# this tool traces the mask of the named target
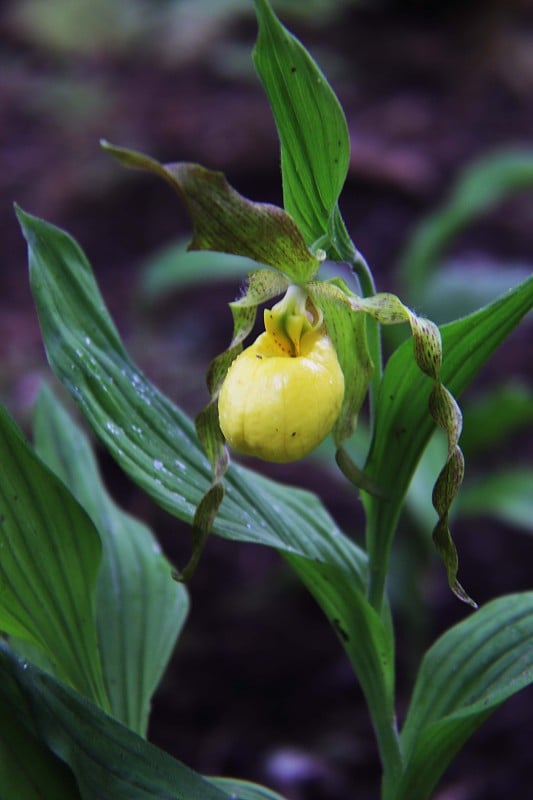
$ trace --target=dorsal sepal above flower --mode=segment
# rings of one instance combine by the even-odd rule
[[[223,173],[210,170],[197,164],[185,162],[162,164],[150,157],[132,150],[117,147],[102,141],[103,147],[126,166],[151,172],[166,180],[178,193],[190,216],[193,228],[193,238],[188,249],[217,251],[247,257],[280,271],[293,283],[303,284],[317,273],[321,260],[311,253],[298,226],[289,214],[279,207],[270,204],[254,202],[244,197],[231,187]]]

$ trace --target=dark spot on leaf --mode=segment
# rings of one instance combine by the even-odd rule
[[[260,354],[256,354],[256,358],[261,359],[264,357]]]
[[[294,74],[297,70],[296,66],[292,66],[291,69],[291,73],[293,73]]]
[[[295,431],[291,433],[291,437],[295,437],[296,436],[296,432]]]

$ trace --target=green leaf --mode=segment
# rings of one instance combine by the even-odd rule
[[[387,501],[368,495],[363,495],[367,515],[372,551],[382,560],[383,554],[389,551],[403,500],[419,459],[434,429],[434,424],[426,411],[432,383],[422,375],[412,357],[412,345],[406,341],[390,358],[384,373],[376,409],[375,432],[364,470],[371,480],[378,481],[387,491]],[[456,397],[460,394],[498,346],[507,337],[533,305],[533,277],[483,309],[463,319],[442,327],[443,357],[440,378]]]
[[[222,173],[209,170],[197,164],[185,163],[162,164],[143,154],[103,142],[103,147],[126,166],[151,172],[166,180],[178,193],[188,212],[193,225],[193,239],[190,245],[190,250],[211,250],[242,256],[279,270],[295,283],[307,282],[318,270],[320,261],[310,252],[296,223],[284,210],[269,204],[252,202],[241,195],[231,187]]]
[[[74,241],[58,229],[19,211],[22,226],[29,244],[30,276],[48,357],[53,370],[71,393],[93,429],[125,472],[169,513],[189,522],[193,520],[196,507],[212,482],[210,465],[201,448],[191,420],[154,387],[131,362],[108,315],[86,258]],[[336,564],[360,585],[364,584],[366,557],[356,545],[343,536],[318,499],[310,493],[277,484],[236,465],[231,465],[225,477],[226,493],[213,528],[214,532],[227,538],[266,545],[282,551],[299,553],[326,563]]]
[[[29,642],[45,652],[58,676],[107,710],[109,704],[101,672],[94,613],[94,597],[96,578],[101,556],[101,543],[92,522],[61,482],[38,459],[4,409],[0,407],[0,547],[2,554],[0,562],[0,630]]]
[[[511,193],[533,187],[533,150],[504,150],[484,157],[472,164],[459,177],[448,201],[444,206],[422,222],[415,232],[402,257],[401,268],[408,285],[408,292],[412,302],[418,301],[432,269],[436,267],[445,249],[464,228]]]
[[[194,520],[194,501],[209,487],[210,471],[190,421],[148,382],[130,362],[121,346],[111,334],[113,329],[83,256],[71,239],[51,226],[31,219],[38,228],[40,240],[32,239],[30,251],[31,277],[50,363],[77,400],[81,408],[112,454],[134,480],[170,512],[190,522]],[[340,624],[350,631],[350,641],[356,643],[358,626],[376,652],[361,669],[373,698],[383,697],[383,686],[387,686],[386,698],[390,698],[390,633],[384,630],[379,617],[364,601],[366,585],[366,556],[360,548],[341,533],[318,499],[310,493],[276,483],[236,465],[230,465],[225,477],[225,496],[214,524],[214,532],[226,538],[270,546],[292,557],[302,556],[308,566],[299,568],[307,574],[310,587],[321,603],[323,594],[331,608],[338,606],[343,615]],[[375,698],[374,714],[381,728],[386,728]],[[87,331],[108,331],[107,339],[89,337]],[[384,654],[389,654],[374,678],[371,673]],[[391,738],[392,720],[387,718],[388,731],[381,736]],[[319,564],[328,565],[334,572],[321,573]],[[358,616],[350,617],[352,604],[356,606]],[[135,429],[142,423],[142,437]],[[325,585],[333,575],[331,589]],[[86,277],[79,280],[80,270]],[[73,370],[77,381],[72,383]],[[386,749],[393,747],[388,740]]]
[[[0,698],[0,796],[6,800],[81,800],[72,774],[68,768],[51,753],[17,718],[11,705],[6,702],[4,698]]]
[[[470,401],[464,411],[464,430],[462,438],[463,451],[469,456],[485,453],[521,430],[533,425],[533,389],[518,382],[514,381],[503,386],[496,386],[489,393]]]
[[[209,463],[196,443],[196,436],[192,422],[178,411],[149,384],[128,358],[117,331],[108,314],[86,258],[75,242],[66,233],[19,211],[19,217],[29,246],[30,278],[49,360],[55,372],[78,403],[89,423],[120,464],[160,505],[181,518],[192,519],[195,509],[210,481]]]
[[[235,506],[233,520],[226,516],[224,507],[215,527],[215,531],[226,538],[248,541],[273,547],[282,553],[296,556],[300,555],[319,564],[325,564],[338,568],[358,591],[365,592],[367,557],[360,547],[341,532],[316,496],[291,486],[282,485],[241,467],[234,466],[228,471],[227,500],[241,504]],[[246,531],[243,536],[240,527],[239,511],[245,521]]]
[[[19,661],[5,645],[0,644],[0,702],[6,700],[10,705],[17,720],[36,736],[62,761],[70,767],[75,776],[83,800],[201,800],[229,800],[230,796],[191,770],[110,717],[78,694],[30,664]]]
[[[526,530],[531,529],[533,518],[533,509],[530,498],[533,475],[529,476],[527,467],[503,469],[482,477],[476,476],[476,466],[471,459],[490,450],[533,422],[533,395],[523,384],[512,383],[504,386],[497,386],[489,392],[469,401],[464,408],[464,423],[461,443],[467,462],[471,464],[471,477],[467,476],[453,507],[455,517],[488,514],[496,517],[508,524],[515,525]],[[439,471],[439,466],[445,458],[446,447],[441,437],[435,434],[429,441],[423,453],[408,490],[406,505],[422,531],[432,529],[434,516],[430,501],[431,488]]]
[[[285,210],[297,221],[309,246],[326,237],[320,246],[326,247],[338,215],[337,202],[346,178],[349,160],[349,136],[344,112],[325,77],[301,43],[282,26],[266,0],[256,0],[255,4],[259,25],[259,34],[254,53],[254,62],[271,104],[281,144],[281,160]]]
[[[422,287],[418,287],[413,301],[416,306],[424,309],[425,314],[440,325],[462,317],[475,311],[491,302],[514,286],[528,278],[532,271],[531,263],[511,263],[507,260],[498,260],[476,256],[471,257],[466,256],[440,262],[436,271],[429,275],[427,281]]]
[[[157,252],[144,263],[138,289],[138,301],[144,305],[156,302],[160,299],[167,296],[169,292],[179,291],[208,284],[212,281],[232,281],[245,278],[247,274],[258,267],[257,263],[250,259],[244,257],[217,252],[187,250],[187,243],[181,241],[170,245]]]
[[[492,516],[507,524],[514,525],[526,531],[533,533],[533,469],[524,468],[506,469],[492,472],[480,481],[465,487],[459,497],[456,510],[462,517],[483,516]]]
[[[232,798],[238,798],[238,800],[285,800],[282,796],[277,793],[262,786],[245,781],[228,778],[210,778],[211,783],[230,794]]]
[[[426,800],[450,761],[467,739],[503,701],[533,681],[533,592],[503,597],[489,603],[466,620],[445,633],[430,649],[423,660],[416,682],[411,703],[401,737],[404,758],[406,763],[405,772],[396,790],[390,794],[391,800]]]
[[[108,494],[101,480],[93,452],[86,437],[47,388],[42,389],[38,399],[35,415],[35,440],[38,454],[63,481],[90,516],[99,532],[103,546],[103,557],[98,577],[96,597],[96,617],[104,680],[114,716],[136,732],[145,736],[151,699],[165,668],[189,609],[186,589],[171,579],[171,567],[148,528],[118,508]]]
[[[354,583],[338,568],[298,556],[285,554],[286,559],[315,598],[333,627],[352,664],[366,699],[375,729],[383,765],[387,775],[397,773],[400,767],[400,756],[395,725],[394,696],[394,642],[392,628],[387,609],[381,617],[365,599],[363,587]]]

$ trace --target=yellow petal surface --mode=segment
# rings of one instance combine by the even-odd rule
[[[283,463],[300,459],[314,449],[330,432],[340,412],[344,393],[344,379],[335,350],[329,338],[323,330],[307,332],[300,341],[300,356],[290,356],[276,339],[268,333],[263,333],[233,361],[222,387],[219,398],[219,418],[222,431],[227,441],[236,451],[269,461]]]

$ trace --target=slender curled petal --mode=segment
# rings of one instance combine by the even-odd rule
[[[344,393],[344,377],[334,348],[323,326],[316,330],[310,330],[300,339],[298,355],[291,355],[279,340],[267,331],[262,334],[233,361],[222,387],[218,403],[220,427],[227,441],[236,451],[268,461],[282,463],[298,460],[313,450],[330,432],[340,412]]]

